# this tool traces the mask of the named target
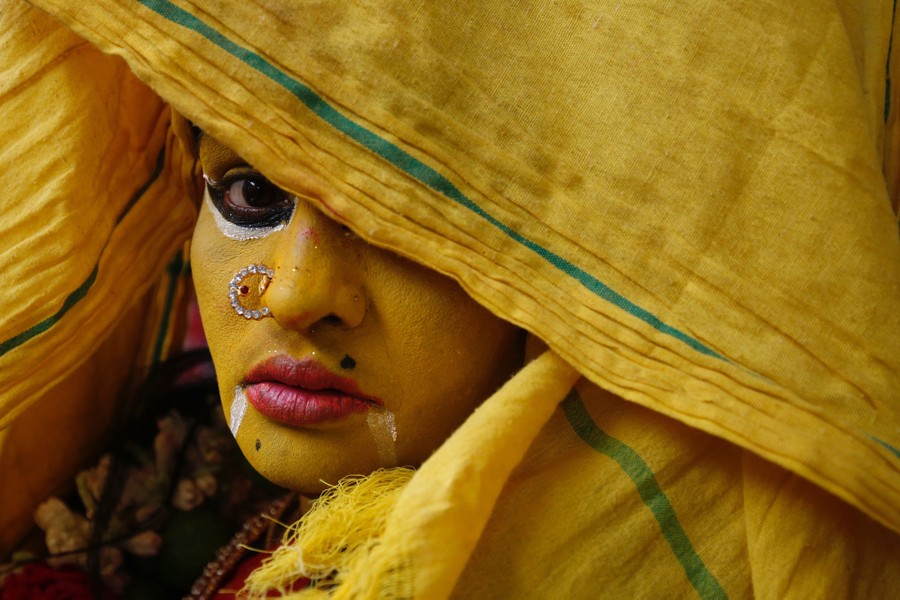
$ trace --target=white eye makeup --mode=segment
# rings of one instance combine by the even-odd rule
[[[230,239],[242,241],[262,238],[282,229],[289,223],[297,203],[296,198],[274,185],[259,173],[248,168],[229,171],[227,175],[220,180],[215,180],[204,174],[208,192],[205,199],[221,232]]]

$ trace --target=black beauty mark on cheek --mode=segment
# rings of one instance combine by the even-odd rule
[[[344,355],[346,356],[341,360],[340,364],[341,368],[349,370],[355,368],[357,362],[353,358],[348,355]]]
[[[258,438],[255,443],[255,448],[258,452],[260,450],[261,446],[261,442]]]

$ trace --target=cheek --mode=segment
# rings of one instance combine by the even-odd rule
[[[211,345],[216,347],[221,328],[229,320],[225,308],[229,306],[223,301],[227,292],[227,284],[230,279],[228,266],[232,261],[222,251],[225,245],[208,211],[204,208],[200,213],[192,241],[191,250],[192,275],[205,331]]]
[[[518,330],[508,323],[497,318],[460,291],[456,298],[440,297],[432,307],[433,315],[425,325],[428,331],[422,339],[430,342],[419,348],[418,362],[424,372],[431,373],[430,380],[433,386],[450,396],[445,410],[457,415],[460,410],[469,412],[497,389],[508,376],[511,369],[521,365],[522,352]]]
[[[247,325],[230,305],[228,296],[230,280],[241,267],[258,262],[253,260],[253,244],[241,244],[225,239],[219,231],[208,210],[204,208],[200,213],[192,241],[191,250],[192,275],[203,325],[217,373],[222,381],[231,381],[226,375],[241,371],[245,365],[239,364],[239,343]]]
[[[399,398],[396,423],[398,451],[401,464],[415,464],[425,458],[522,364],[524,332],[496,317],[469,297],[454,281],[418,266],[398,264],[378,275],[377,281],[381,284],[379,317],[383,319],[383,335],[392,348],[390,365],[398,384]]]
[[[510,352],[520,354],[513,339],[517,337],[518,328],[498,318],[468,296],[456,282],[438,273],[410,263],[401,263],[379,278],[383,283],[383,294],[389,301],[381,314],[385,321],[385,333],[404,348],[403,363],[423,367],[430,377],[455,382],[456,387],[463,388],[475,385],[486,377],[490,379],[490,368]]]
[[[202,303],[211,292],[211,281],[214,277],[213,271],[220,271],[225,268],[222,259],[215,251],[217,234],[209,211],[204,207],[200,210],[191,243],[191,260],[194,285]]]

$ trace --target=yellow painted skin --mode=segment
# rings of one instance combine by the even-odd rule
[[[268,419],[249,405],[235,437],[243,452],[260,474],[281,485],[311,495],[348,474],[367,474],[380,467],[404,465],[417,466],[485,399],[522,365],[524,333],[477,304],[454,281],[434,271],[368,244],[300,198],[284,227],[258,239],[232,239],[217,223],[208,190],[193,237],[192,265],[202,319],[211,350],[226,416],[230,413],[236,390],[253,366],[276,354],[286,354],[298,360],[313,357],[334,373],[354,379],[363,393],[382,399],[385,406],[312,426],[294,427]],[[235,273],[251,264],[266,264],[276,274],[260,300],[271,309],[273,319],[246,320],[229,305],[228,284]],[[231,182],[224,202],[243,203],[243,178],[258,176],[241,157],[209,136],[203,136],[200,147],[201,164],[208,179]],[[340,367],[343,357],[350,356],[356,363],[352,370]]]

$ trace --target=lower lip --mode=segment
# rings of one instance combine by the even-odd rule
[[[341,419],[355,413],[364,412],[374,407],[374,403],[347,394],[337,390],[309,390],[298,388],[277,382],[261,382],[246,386],[245,390],[248,401],[263,415],[276,421],[295,426],[313,425]]]

